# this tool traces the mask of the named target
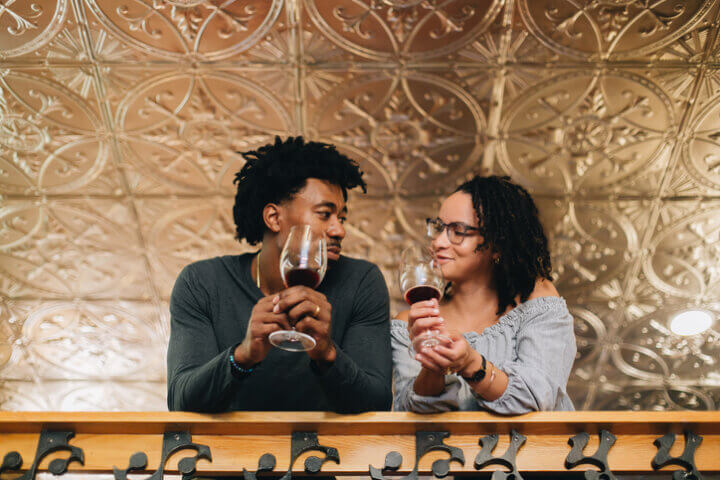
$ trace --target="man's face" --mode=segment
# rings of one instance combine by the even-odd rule
[[[292,226],[306,224],[310,225],[315,232],[324,235],[327,243],[328,260],[335,261],[339,259],[341,248],[341,243],[346,234],[343,224],[346,218],[347,210],[341,187],[324,180],[309,178],[305,187],[301,190],[290,200],[283,203],[283,208],[286,212],[286,221],[281,222],[281,229],[279,238],[283,243],[287,237]]]

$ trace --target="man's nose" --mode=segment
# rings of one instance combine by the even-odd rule
[[[341,240],[346,236],[346,231],[343,225],[336,216],[331,222],[326,232],[329,237],[335,238]]]

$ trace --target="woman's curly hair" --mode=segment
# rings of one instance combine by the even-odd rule
[[[347,199],[347,190],[360,186],[366,193],[366,184],[362,177],[363,173],[356,162],[337,151],[335,146],[319,142],[305,142],[302,136],[290,137],[284,141],[277,135],[274,144],[269,144],[252,151],[241,152],[247,163],[236,173],[234,182],[237,186],[233,212],[237,240],[244,239],[253,246],[262,240],[266,228],[262,214],[264,207],[269,203],[280,203],[291,198],[305,187],[308,177],[324,180],[341,187],[344,198]]]
[[[551,280],[551,262],[547,239],[540,221],[538,209],[528,191],[511,181],[510,177],[504,176],[475,177],[459,186],[456,191],[466,192],[471,196],[474,209],[480,221],[480,232],[484,239],[478,250],[487,249],[499,257],[493,265],[493,275],[498,297],[498,315],[502,314],[508,306],[517,306],[515,298],[519,295],[521,302],[525,302],[534,289],[536,281],[540,278]]]

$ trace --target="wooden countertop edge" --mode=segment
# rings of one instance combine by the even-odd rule
[[[635,412],[631,411],[581,411],[577,412],[536,412],[515,416],[499,416],[484,412],[453,412],[429,415],[423,415],[404,412],[371,412],[353,415],[343,415],[327,412],[236,412],[220,414],[206,414],[182,412],[0,412],[0,433],[34,433],[44,428],[56,430],[65,428],[72,429],[78,433],[129,433],[146,434],[177,430],[188,430],[195,434],[287,434],[293,431],[310,430],[326,434],[409,434],[419,430],[445,430],[456,433],[495,432],[506,432],[513,428],[528,434],[573,434],[580,431],[595,432],[606,428],[616,434],[653,434],[671,431],[679,433],[686,427],[700,434],[720,434],[720,411]]]

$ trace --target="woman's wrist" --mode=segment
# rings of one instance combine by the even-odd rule
[[[483,356],[478,352],[473,350],[468,360],[462,368],[458,370],[458,374],[463,377],[469,377],[473,375],[478,371],[483,368]]]
[[[416,394],[424,396],[436,396],[441,394],[445,388],[445,382],[444,375],[425,368],[423,367],[415,380],[413,386],[413,390]]]

